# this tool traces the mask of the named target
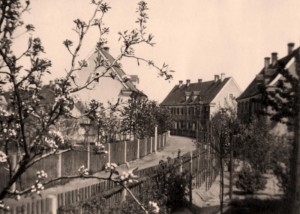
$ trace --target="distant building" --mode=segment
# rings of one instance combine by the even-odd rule
[[[139,83],[139,79],[137,75],[127,75],[122,68],[121,64],[113,62],[116,60],[109,54],[108,50],[100,50],[100,51],[91,55],[88,59],[88,66],[78,73],[79,77],[75,80],[80,84],[83,84],[87,79],[91,73],[97,74],[97,73],[101,76],[105,69],[104,67],[100,67],[94,71],[95,65],[95,59],[100,57],[101,59],[106,60],[111,64],[115,65],[106,73],[105,77],[100,77],[98,82],[93,83],[89,88],[92,90],[83,90],[78,93],[79,97],[85,101],[93,99],[97,100],[105,105],[109,102],[112,103],[116,103],[119,98],[125,101],[132,97],[147,97],[144,93],[137,88]]]
[[[208,81],[203,81],[200,78],[197,83],[192,83],[188,79],[184,85],[183,81],[179,81],[179,84],[175,86],[160,105],[170,109],[170,110],[174,120],[174,126],[170,134],[197,137],[207,130],[208,123],[212,115],[222,108],[228,105],[232,105],[236,97],[240,96],[241,90],[232,77],[226,78],[224,72],[220,75],[215,75],[214,80]]]
[[[270,90],[275,87],[279,80],[285,79],[279,71],[283,69],[287,70],[290,74],[296,77],[295,57],[299,55],[299,48],[294,49],[294,43],[289,43],[287,50],[287,55],[282,58],[278,59],[278,54],[274,52],[271,54],[271,58],[269,57],[265,57],[264,62],[264,66],[245,90],[237,99],[238,105],[238,116],[244,123],[251,121],[251,118],[261,116],[263,111],[271,111],[270,108],[268,109],[263,105],[261,101],[262,95],[260,89],[260,84],[263,84]],[[271,123],[273,132],[280,135],[286,133],[287,127],[284,125],[274,122]]]
[[[84,136],[78,132],[81,125],[87,125],[91,120],[87,117],[80,117],[85,114],[87,110],[87,102],[93,99],[101,103],[106,107],[108,102],[115,104],[119,98],[124,102],[130,98],[144,98],[148,97],[144,93],[137,89],[139,83],[139,79],[137,75],[126,75],[124,71],[121,69],[120,65],[116,63],[107,73],[113,75],[106,77],[100,77],[98,82],[89,85],[88,89],[84,89],[76,93],[78,99],[74,99],[74,104],[70,107],[72,116],[79,118],[79,120],[71,118],[62,117],[57,123],[55,128],[58,129],[67,137],[81,141]],[[38,95],[39,96],[40,104],[37,111],[41,111],[45,110],[47,112],[51,109],[55,102],[56,97],[55,92],[55,81],[50,81],[48,85],[43,85]],[[93,72],[101,74],[101,67],[94,71],[96,54],[93,54],[88,60],[88,66],[81,72],[82,76],[79,76],[78,81],[79,85],[83,83],[89,76]],[[11,110],[12,107],[11,92],[6,92],[0,95],[0,110]],[[108,63],[113,64],[115,60],[106,50],[99,51],[103,60],[108,60]],[[94,136],[96,132],[93,127],[91,127],[89,133]],[[30,92],[22,92],[22,94],[30,99]]]

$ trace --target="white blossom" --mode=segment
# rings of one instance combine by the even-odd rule
[[[0,151],[0,162],[2,162],[3,163],[7,161],[7,156],[4,152]]]
[[[41,171],[37,171],[37,174],[36,172],[38,179],[46,179],[48,177],[47,173],[45,173],[42,169]]]
[[[116,163],[106,163],[105,170],[106,171],[115,171],[118,166]]]
[[[78,170],[79,175],[84,176],[85,176],[89,175],[89,171],[88,173],[89,169],[87,167],[86,169],[84,165],[82,165]]]
[[[159,213],[160,208],[159,207],[156,202],[150,201],[149,200],[149,205],[152,211],[153,212],[155,213]]]

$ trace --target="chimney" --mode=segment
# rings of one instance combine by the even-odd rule
[[[183,83],[183,81],[181,80],[179,80],[179,86],[177,87],[181,87]]]
[[[270,57],[265,57],[264,60],[264,68],[267,69],[269,67],[270,63]]]
[[[276,52],[273,52],[271,55],[272,60],[272,64],[273,66],[277,63],[277,59],[278,57]]]
[[[202,79],[198,79],[198,83],[202,83]]]
[[[187,88],[190,84],[190,79],[187,79],[186,82]]]
[[[221,79],[221,83],[225,78],[225,73],[221,73],[221,78],[220,76]]]
[[[53,80],[50,80],[49,82],[49,86],[52,86],[53,84]]]
[[[294,45],[296,44],[292,43],[288,43],[288,55],[292,53],[293,51]]]
[[[219,79],[219,75],[214,75],[214,80],[216,83]]]

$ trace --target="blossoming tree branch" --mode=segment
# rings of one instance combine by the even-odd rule
[[[64,118],[73,117],[72,112],[75,101],[74,93],[83,90],[88,90],[94,82],[104,77],[115,78],[113,67],[118,66],[120,61],[124,58],[134,58],[139,63],[144,62],[157,69],[159,75],[167,79],[172,78],[167,65],[157,66],[154,62],[135,55],[134,48],[141,44],[154,45],[152,35],[146,33],[147,11],[147,2],[139,1],[137,11],[138,17],[136,21],[138,28],[118,33],[123,44],[118,55],[112,63],[103,57],[100,52],[108,48],[106,37],[109,32],[109,28],[104,26],[104,18],[111,8],[105,1],[92,0],[91,3],[95,8],[89,20],[85,21],[78,19],[74,20],[74,30],[78,37],[77,42],[66,39],[63,43],[71,57],[71,61],[66,66],[66,76],[56,79],[52,89],[55,96],[53,103],[44,103],[41,99],[41,93],[43,86],[43,77],[45,73],[51,73],[51,61],[45,57],[45,49],[39,37],[33,38],[30,33],[36,29],[32,24],[25,24],[22,18],[23,14],[29,11],[31,4],[30,0],[1,0],[0,5],[0,86],[1,94],[8,98],[7,107],[0,106],[0,162],[9,173],[9,180],[6,186],[0,191],[0,208],[8,208],[2,200],[8,197],[18,199],[27,194],[40,194],[44,186],[61,179],[82,177],[87,178],[95,178],[117,182],[130,192],[126,186],[126,182],[134,182],[137,178],[128,166],[128,171],[123,174],[119,175],[117,171],[117,165],[112,163],[106,164],[107,177],[97,177],[87,174],[89,170],[82,166],[78,166],[78,176],[71,176],[59,177],[46,182],[47,173],[44,169],[36,172],[36,181],[28,188],[18,189],[16,183],[26,171],[36,163],[50,156],[73,149],[72,146],[60,152],[59,147],[65,143],[63,135],[55,128],[56,124]],[[96,60],[93,70],[83,84],[77,82],[77,73],[89,65],[85,59],[80,59],[80,52],[84,41],[91,28],[99,28],[99,40],[95,46]],[[28,44],[26,49],[18,56],[12,47],[16,39],[15,32],[22,29],[26,32],[22,36],[28,36]],[[94,100],[90,105],[89,110],[82,116],[86,116],[92,113],[99,117],[104,116],[99,113],[99,102]],[[105,146],[97,141],[95,145],[99,147],[98,154],[105,154]],[[12,160],[12,155],[17,155],[17,161]],[[143,210],[147,212],[143,205],[136,199]],[[154,201],[150,203],[158,210]]]

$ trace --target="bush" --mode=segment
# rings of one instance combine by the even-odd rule
[[[186,190],[189,183],[190,178],[188,172],[179,172],[178,165],[182,157],[181,158],[179,153],[177,158],[173,160],[169,158],[167,161],[160,161],[158,170],[156,172],[158,176],[154,177],[157,187],[159,198],[164,198],[166,202],[166,205],[170,211],[174,211],[184,206],[186,202],[186,198],[187,192]]]
[[[243,190],[245,193],[252,194],[258,191],[258,190],[262,190],[265,188],[267,181],[260,171],[256,170],[251,170],[250,168],[246,167],[247,168],[243,168],[238,174],[238,179],[236,183],[236,187],[239,189]]]
[[[280,199],[267,199],[247,198],[249,199],[239,200],[232,200],[229,205],[229,209],[224,213],[227,214],[235,214],[246,213],[265,214],[281,214],[288,213],[289,208],[289,204],[286,200]]]

